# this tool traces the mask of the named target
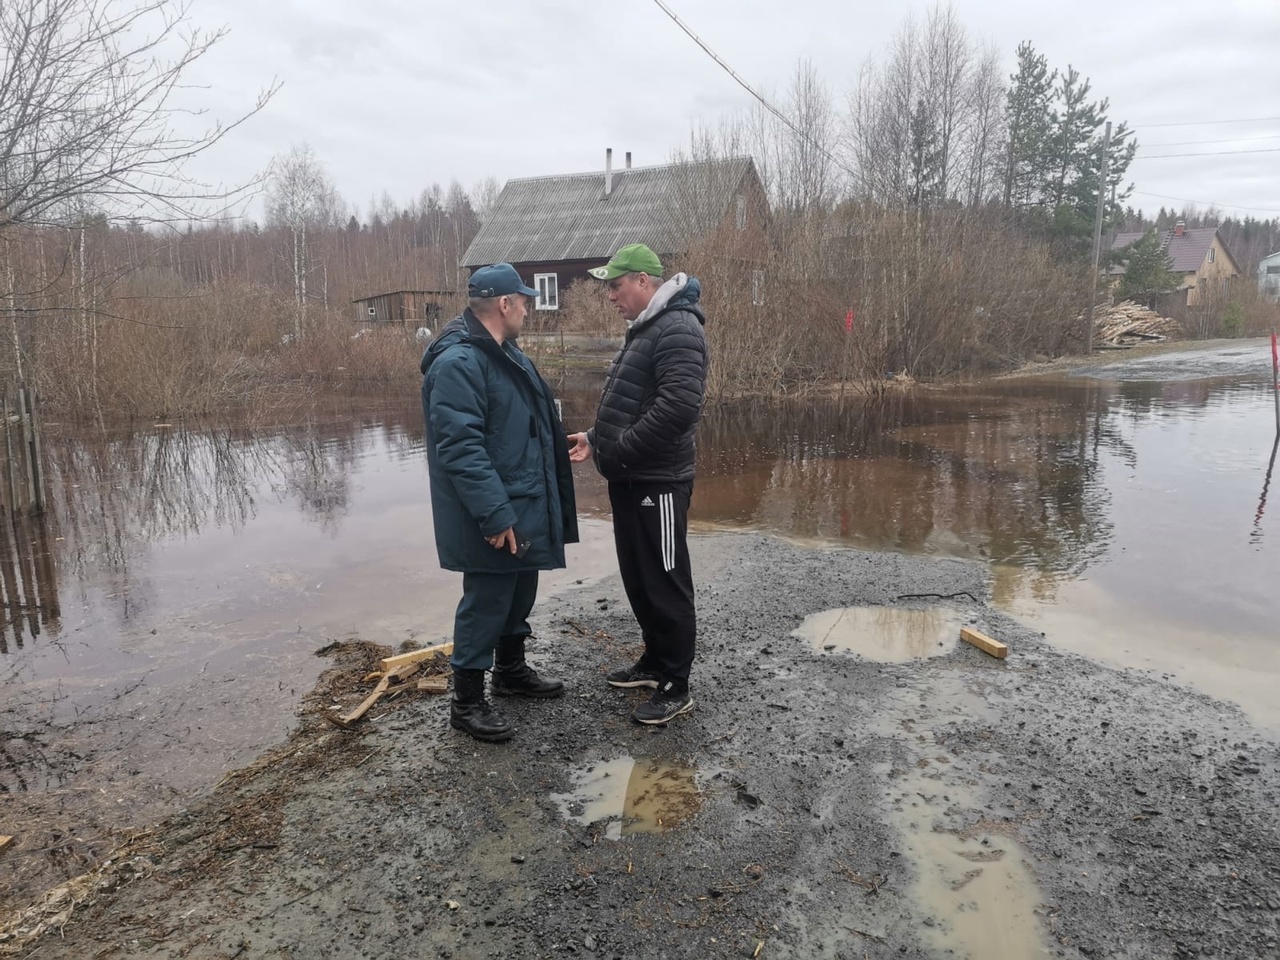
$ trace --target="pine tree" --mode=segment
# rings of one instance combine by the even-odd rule
[[[1171,270],[1171,262],[1162,242],[1160,233],[1152,229],[1124,251],[1127,261],[1124,275],[1117,289],[1117,298],[1130,299],[1150,306],[1155,297],[1176,290],[1181,282],[1181,278]]]
[[[1045,178],[1047,157],[1046,145],[1052,133],[1051,110],[1057,73],[1048,69],[1047,58],[1036,53],[1032,43],[1024,41],[1017,49],[1018,69],[1012,76],[1006,103],[1008,140],[1005,170],[1004,201],[1007,206],[1025,206],[1040,201],[1039,190]]]

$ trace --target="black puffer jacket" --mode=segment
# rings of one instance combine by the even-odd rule
[[[660,287],[648,309],[630,325],[624,345],[609,370],[593,428],[587,432],[597,467],[606,480],[626,482],[680,482],[692,480],[695,474],[695,447],[694,434],[703,406],[708,360],[703,314],[698,304],[701,289],[698,279],[679,274]]]

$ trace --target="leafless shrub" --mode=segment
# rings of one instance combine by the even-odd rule
[[[605,339],[621,336],[625,331],[625,325],[614,306],[608,301],[606,284],[590,280],[578,280],[560,292],[560,306],[556,316],[556,329],[567,334],[574,334]]]

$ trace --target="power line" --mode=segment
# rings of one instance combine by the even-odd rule
[[[1276,209],[1260,207],[1253,207],[1223,203],[1215,201],[1209,201],[1151,193],[1134,189],[1132,194],[1166,200],[1197,204],[1207,207],[1224,207],[1255,212],[1272,213],[1280,214],[1280,209]]]
[[[1234,151],[1225,151],[1147,155],[1135,155],[1135,159],[1153,159],[1187,157],[1212,157],[1232,155],[1268,153],[1280,153],[1280,148],[1262,148]]]
[[[1218,140],[1209,140],[1173,142],[1147,145],[1148,149],[1160,149],[1168,147],[1191,145],[1211,145],[1215,144],[1247,142],[1266,140],[1280,139],[1280,134],[1274,134],[1255,137],[1248,137],[1230,138]]]
[[[1250,118],[1173,122],[1146,124],[1131,124],[1135,128],[1140,127],[1147,128],[1193,126],[1240,123],[1248,123],[1280,121],[1280,116],[1272,117]]]
[[[858,174],[851,170],[808,134],[795,125],[791,120],[756,91],[729,65],[716,54],[697,34],[693,32],[663,0],[654,0],[655,4],[687,35],[743,88],[774,116],[782,122],[794,133],[823,154],[830,161],[849,175],[858,179]]]

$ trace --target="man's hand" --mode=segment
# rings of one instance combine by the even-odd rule
[[[499,534],[485,538],[488,543],[496,549],[501,549],[505,547],[513,556],[517,551],[517,541],[514,529],[509,527],[506,530]]]
[[[568,435],[567,439],[570,445],[569,457],[572,462],[584,462],[592,459],[592,447],[588,441],[587,434],[585,432]]]

